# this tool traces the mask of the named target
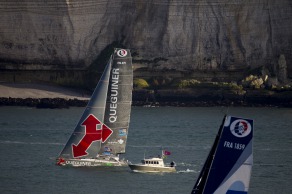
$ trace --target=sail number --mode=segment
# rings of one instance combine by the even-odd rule
[[[234,149],[240,150],[244,150],[245,146],[245,144],[236,143],[232,142],[225,141],[224,143],[224,147]]]

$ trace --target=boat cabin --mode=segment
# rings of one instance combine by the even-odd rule
[[[164,163],[163,159],[159,158],[152,158],[148,159],[144,159],[141,161],[143,165],[154,166],[159,166],[164,167]]]

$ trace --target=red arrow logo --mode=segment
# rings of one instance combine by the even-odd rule
[[[80,125],[85,126],[85,134],[77,146],[73,144],[72,147],[73,152],[73,156],[74,158],[84,156],[88,154],[86,151],[94,141],[100,141],[100,140],[104,143],[109,137],[113,132],[112,130],[102,123],[92,114],[91,114],[83,121],[84,122]],[[97,129],[97,125],[101,125],[102,126],[101,129]]]
[[[104,143],[110,136],[113,132],[111,129],[104,124],[102,126],[102,143]]]

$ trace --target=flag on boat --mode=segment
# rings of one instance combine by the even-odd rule
[[[171,155],[171,152],[164,150],[163,154],[166,155]]]

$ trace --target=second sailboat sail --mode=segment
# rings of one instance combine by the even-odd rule
[[[196,182],[192,191],[192,194],[207,194],[211,193],[218,194],[224,193],[231,194],[247,194],[250,180],[253,161],[253,154],[252,150],[253,140],[253,121],[254,120],[230,116],[225,116],[206,161]]]

